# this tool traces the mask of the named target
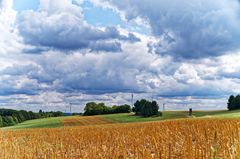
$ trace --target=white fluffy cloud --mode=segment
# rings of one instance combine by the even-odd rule
[[[93,26],[87,23],[84,18],[81,7],[78,5],[73,4],[71,0],[65,0],[60,3],[56,0],[40,0],[40,7],[38,11],[25,11],[21,13],[18,17],[18,28],[20,33],[24,38],[25,42],[34,46],[42,48],[40,51],[44,49],[61,49],[66,51],[64,52],[68,52],[68,50],[87,49],[94,51],[121,52],[121,45],[120,41],[124,41],[137,42],[141,40],[131,33],[125,36],[120,34],[116,27],[106,27],[102,28]]]
[[[158,38],[160,42],[150,43],[149,47],[152,52],[165,55],[170,55],[176,58],[181,58],[188,59],[222,55],[229,51],[235,51],[239,50],[240,32],[238,28],[240,20],[239,16],[240,10],[240,6],[238,0],[196,0],[188,1],[190,0],[181,0],[183,1],[173,0],[167,2],[163,0],[143,0],[140,2],[137,0],[124,0],[120,1],[116,0],[92,0],[100,6],[102,1],[124,14],[126,19],[131,21],[140,18],[144,21],[147,21],[151,28],[152,34]]]
[[[159,104],[167,103],[169,109],[186,108],[188,102],[195,109],[207,108],[212,109],[225,108],[227,95],[240,92],[239,79],[240,75],[238,61],[240,54],[233,50],[238,50],[238,32],[236,28],[238,24],[236,14],[238,6],[234,0],[226,4],[225,0],[219,1],[214,7],[212,2],[201,3],[205,0],[191,2],[183,1],[179,4],[160,1],[140,1],[116,1],[106,2],[118,12],[125,14],[125,18],[129,20],[137,19],[137,23],[148,22],[152,30],[152,36],[137,32],[133,32],[119,26],[109,27],[101,27],[90,25],[84,18],[81,6],[82,0],[74,3],[69,0],[64,0],[60,2],[56,0],[41,0],[39,9],[34,11],[24,11],[17,13],[11,7],[11,1],[1,1],[0,18],[0,103],[4,106],[17,109],[26,109],[37,110],[41,108],[48,110],[58,110],[65,111],[72,102],[74,111],[81,111],[87,101],[105,102],[110,105],[116,104],[131,103],[131,93],[135,92],[134,99],[146,98],[151,99],[152,94]],[[228,20],[223,21],[226,17]]]
[[[12,5],[13,1],[11,0],[1,0],[0,3],[0,35],[1,33],[0,40],[0,54],[1,56],[5,56],[7,54],[11,54],[15,53],[23,48],[23,45],[19,42],[21,42],[21,38],[19,37],[16,29],[15,26],[16,10],[15,12],[12,8]]]

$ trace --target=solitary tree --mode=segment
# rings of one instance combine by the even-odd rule
[[[153,115],[153,108],[150,102],[145,103],[142,107],[141,114],[143,117],[148,117]]]
[[[240,95],[238,95],[235,97],[234,104],[234,109],[240,109]]]
[[[136,115],[140,114],[141,110],[141,104],[139,100],[138,99],[135,103],[132,111],[136,113]]]
[[[232,95],[231,95],[228,100],[228,108],[229,110],[233,110],[234,108],[234,103],[235,97]]]
[[[134,103],[134,107],[133,111],[137,114],[135,115],[140,115],[145,117],[154,116],[152,115],[157,115],[159,114],[158,109],[159,111],[159,107],[156,101],[153,101],[151,102],[144,99],[143,99],[139,101],[136,101],[135,105]]]
[[[231,95],[228,100],[227,106],[228,104],[228,110],[233,110],[240,109],[240,95],[237,95],[236,97],[232,95]]]

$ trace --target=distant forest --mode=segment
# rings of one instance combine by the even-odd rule
[[[157,110],[159,110],[159,107],[156,101],[149,101],[145,99],[141,99],[140,102],[138,99],[135,103],[133,108],[131,108],[131,106],[126,104],[118,106],[115,105],[111,107],[112,106],[107,106],[103,103],[99,103],[91,102],[87,103],[84,109],[84,115],[94,115],[107,114],[126,113],[135,112],[135,115],[146,117],[155,116],[160,116],[163,114]]]
[[[50,117],[54,117],[63,116],[64,114],[64,113],[59,111],[55,112],[51,111],[52,112],[44,112],[41,110],[37,113],[30,111],[20,110],[4,109],[0,109],[0,127],[12,126],[25,121],[35,119],[45,118]]]
[[[84,115],[88,116],[93,115],[108,114],[125,113],[130,113],[131,111],[131,106],[126,104],[118,106],[113,106],[111,107],[107,106],[103,103],[100,103],[91,102],[87,103],[84,109]]]

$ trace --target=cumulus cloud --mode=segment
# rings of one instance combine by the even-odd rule
[[[3,10],[12,10],[13,2],[13,0],[0,0],[0,8]]]
[[[124,41],[137,42],[141,40],[131,33],[127,35],[121,35],[119,31],[114,27],[109,27],[101,28],[92,26],[85,21],[82,12],[81,6],[73,4],[71,0],[65,0],[60,3],[56,0],[40,0],[40,7],[38,11],[25,11],[21,13],[18,17],[18,28],[20,33],[24,38],[25,42],[32,45],[37,46],[49,47],[49,48],[69,50],[84,49],[88,49],[92,50],[97,51],[117,52],[121,50],[121,43],[106,42],[106,41],[113,40]]]
[[[240,20],[239,15],[240,12],[239,7],[239,2],[236,0],[214,0],[210,1],[206,0],[195,0],[191,1],[185,0],[181,1],[175,0],[167,2],[163,0],[154,0],[150,1],[146,0],[141,1],[135,0],[130,1],[126,0],[121,1],[115,0],[102,0],[106,3],[107,2],[118,10],[124,13],[126,19],[133,20],[137,18],[141,18],[148,22],[151,27],[153,35],[158,38],[158,42],[154,42],[148,46],[150,46],[150,51],[160,54],[170,55],[177,58],[193,59],[209,57],[210,56],[217,56],[225,54],[230,51],[234,51],[239,50],[240,32],[238,28]]]
[[[89,51],[94,52],[104,51],[111,52],[120,52],[122,51],[121,44],[118,42],[98,42],[96,43],[96,42],[89,45],[91,46],[88,46],[92,49]]]
[[[202,83],[202,82],[197,72],[192,65],[188,65],[184,64],[180,66],[176,71],[173,76],[176,79],[180,82],[188,84],[195,83]]]
[[[5,56],[8,54],[14,54],[18,51],[22,49],[23,49],[23,45],[21,43],[21,39],[18,35],[17,30],[15,26],[16,10],[15,12],[12,8],[13,1],[11,0],[1,0],[0,3],[0,45],[0,54],[1,56]]]
[[[125,54],[116,54],[100,53],[96,54],[88,53],[83,54],[78,52],[74,52],[70,55],[62,52],[49,51],[39,56],[34,60],[34,64],[22,65],[13,65],[12,67],[8,67],[0,71],[0,75],[15,76],[14,80],[24,75],[30,80],[36,81],[36,84],[40,86],[41,90],[54,90],[63,93],[80,92],[90,94],[98,94],[122,92],[140,92],[151,93],[153,92],[161,96],[210,96],[227,95],[232,92],[236,92],[240,90],[237,80],[230,78],[219,77],[218,68],[212,63],[204,63],[204,61],[198,63],[179,63],[165,57],[159,57],[156,55],[148,54],[146,47],[144,52],[136,50],[133,52],[124,48]],[[220,63],[216,65],[221,65],[221,61]],[[14,82],[12,86],[16,85]]]
[[[0,20],[0,105],[12,108],[21,109],[37,110],[41,107],[45,110],[57,110],[66,111],[72,102],[74,111],[82,111],[85,104],[90,101],[104,102],[110,105],[127,103],[131,103],[131,93],[134,92],[134,100],[144,98],[151,99],[152,95],[160,104],[167,103],[169,109],[186,109],[186,103],[190,103],[195,110],[199,107],[213,109],[225,108],[227,95],[240,92],[239,63],[238,65],[239,54],[233,50],[238,50],[238,15],[237,17],[238,5],[232,0],[227,5],[225,0],[208,2],[204,0],[188,2],[184,0],[180,3],[176,1],[169,2],[157,1],[121,1],[103,1],[115,8],[118,12],[122,12],[129,21],[139,19],[149,24],[153,35],[147,35],[143,33],[129,31],[128,28],[105,26],[99,27],[88,24],[84,17],[81,7],[82,1],[76,1],[64,0],[60,2],[56,0],[41,0],[39,9],[34,11],[23,11],[18,14],[11,7],[11,1],[1,1]]]
[[[41,87],[36,80],[34,80],[30,79],[23,75],[19,76],[13,76],[1,75],[0,80],[1,85],[0,88],[0,95],[7,96],[5,95],[18,94],[26,94],[30,95],[33,94],[37,94]]]

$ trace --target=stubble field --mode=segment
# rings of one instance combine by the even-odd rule
[[[138,123],[120,124],[93,125],[91,126],[75,126],[58,128],[36,129],[14,130],[4,130],[0,131],[0,156],[4,159],[61,159],[98,158],[142,158],[146,159],[151,158],[158,158],[201,159],[219,158],[234,159],[240,156],[240,147],[239,143],[240,139],[240,120],[236,119],[184,119],[178,120]],[[77,124],[75,119],[73,125]],[[71,123],[69,120],[67,124]]]

